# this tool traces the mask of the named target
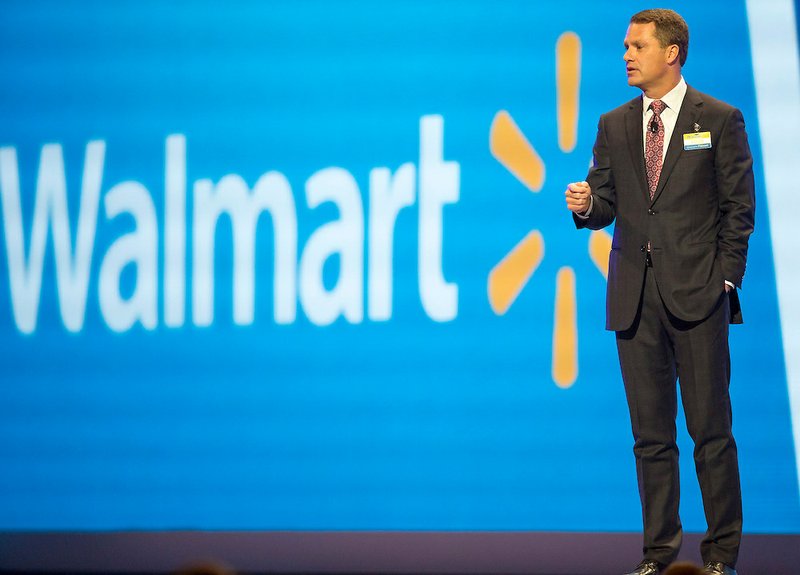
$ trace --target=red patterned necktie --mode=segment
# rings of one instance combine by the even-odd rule
[[[664,128],[660,115],[666,107],[663,101],[659,100],[654,100],[649,107],[653,110],[653,115],[648,125],[646,135],[645,160],[650,199],[652,200],[654,197],[663,163],[663,150],[665,137]]]

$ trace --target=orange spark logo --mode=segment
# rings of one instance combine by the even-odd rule
[[[555,304],[552,346],[552,379],[560,388],[570,388],[576,380],[578,373],[578,350],[576,287],[574,269],[570,266],[561,266],[556,276]],[[526,234],[489,273],[487,287],[490,306],[497,315],[504,315],[510,308],[543,260],[545,253],[545,241],[539,230],[533,229]],[[559,148],[565,153],[571,153],[577,145],[581,52],[580,38],[574,32],[564,32],[556,43],[556,79],[558,138]],[[537,193],[544,187],[546,171],[544,162],[507,111],[501,110],[495,115],[490,130],[490,149],[492,154],[509,172],[532,192]],[[590,235],[588,252],[597,269],[607,278],[611,237],[606,231],[595,231]],[[569,175],[558,180],[568,182]]]

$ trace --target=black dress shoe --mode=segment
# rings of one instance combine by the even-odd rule
[[[732,568],[726,565],[721,562],[714,562],[710,561],[705,563],[704,568],[704,572],[708,575],[737,575],[737,572]]]
[[[663,566],[659,563],[653,560],[644,560],[631,572],[624,575],[659,575],[662,571]]]

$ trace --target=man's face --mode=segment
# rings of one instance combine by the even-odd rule
[[[624,57],[626,65],[628,84],[639,88],[646,93],[650,90],[657,88],[668,80],[669,67],[667,54],[669,47],[662,48],[655,35],[655,23],[632,23],[629,27],[624,42],[626,50]]]

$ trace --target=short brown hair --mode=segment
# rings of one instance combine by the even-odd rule
[[[675,11],[668,9],[649,9],[639,12],[630,18],[630,23],[645,24],[651,22],[655,24],[655,36],[659,41],[662,48],[672,45],[677,45],[679,48],[679,53],[680,65],[683,67],[686,61],[688,53],[689,37],[689,31],[688,26],[683,18]]]

